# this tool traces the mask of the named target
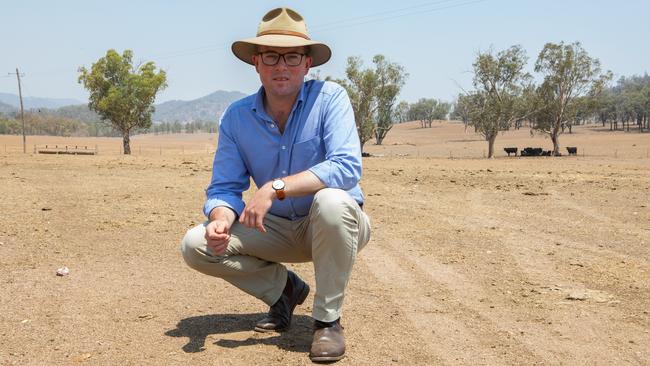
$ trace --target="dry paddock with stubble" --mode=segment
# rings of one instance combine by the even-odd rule
[[[548,139],[521,131],[508,132],[497,139],[497,159],[481,159],[486,143],[460,125],[441,123],[428,130],[411,123],[394,127],[382,146],[366,145],[374,157],[365,158],[362,184],[373,227],[372,240],[359,255],[349,287],[343,317],[348,350],[340,365],[521,365],[526,364],[649,365],[650,356],[650,159],[645,154],[650,145],[650,134],[611,132],[596,128],[574,128],[574,135],[561,137],[565,146],[579,146],[578,157],[506,158],[503,146],[550,148]],[[132,157],[119,155],[119,139],[67,139],[28,136],[28,144],[51,143],[99,145],[100,155],[88,156],[22,154],[21,137],[0,135],[0,145],[10,146],[0,159],[0,365],[310,365],[308,355],[311,339],[311,295],[297,310],[291,330],[281,334],[253,333],[253,324],[267,311],[265,305],[220,280],[201,275],[185,266],[178,250],[184,231],[202,221],[203,190],[209,182],[215,135],[134,136]],[[307,263],[290,266],[314,286],[313,267]],[[60,278],[55,271],[66,265],[71,274]]]

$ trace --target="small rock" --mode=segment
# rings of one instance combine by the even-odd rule
[[[60,267],[62,268],[57,269],[56,274],[58,276],[67,276],[69,273],[70,272],[68,267],[66,266]]]
[[[153,314],[149,313],[147,314],[139,315],[138,318],[142,320],[146,320],[153,319],[155,316]]]
[[[79,355],[74,358],[73,360],[76,362],[82,362],[92,357],[92,354],[90,353],[85,353],[80,355]]]
[[[587,299],[588,297],[586,292],[582,291],[571,291],[566,297],[566,299],[571,300],[576,300],[583,301]]]
[[[43,211],[50,211],[53,209],[49,207],[44,207],[40,209]]]

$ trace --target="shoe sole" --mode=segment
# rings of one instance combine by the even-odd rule
[[[310,291],[310,287],[306,282],[305,285],[299,296],[298,301],[295,306],[291,309],[292,317],[296,306],[299,305],[303,304],[307,297]],[[262,333],[283,332],[289,329],[291,322],[291,318],[287,327],[279,329],[270,329],[260,328],[256,326],[254,329],[254,331]]]
[[[344,358],[345,358],[345,355],[342,355],[338,356],[332,356],[314,357],[310,357],[311,362],[324,363],[329,363],[339,361]]]

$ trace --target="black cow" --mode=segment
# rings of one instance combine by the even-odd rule
[[[509,157],[511,153],[514,153],[516,157],[517,155],[518,148],[516,147],[505,147],[504,150],[508,155]]]

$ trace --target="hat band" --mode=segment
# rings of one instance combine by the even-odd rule
[[[267,31],[259,32],[257,36],[272,35],[284,35],[297,36],[303,38],[307,40],[311,39],[306,35],[302,33],[286,30],[269,30]]]

